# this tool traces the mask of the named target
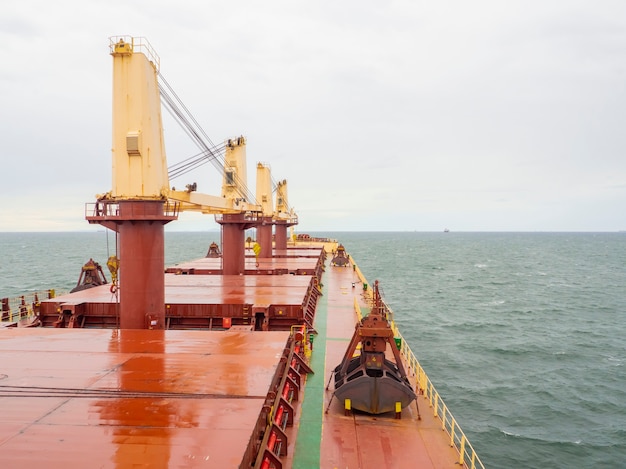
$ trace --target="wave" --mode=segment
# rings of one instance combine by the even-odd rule
[[[498,432],[507,437],[517,438],[531,442],[536,443],[554,445],[568,445],[583,446],[597,448],[624,448],[626,444],[623,439],[623,435],[615,434],[610,442],[608,441],[603,442],[599,441],[595,442],[585,441],[581,439],[571,439],[573,440],[544,437],[530,434],[525,435],[511,429],[497,428]]]
[[[486,454],[480,458],[486,467],[560,468],[567,469],[571,467],[617,467],[614,462],[622,460],[626,445],[620,440],[614,438],[609,442],[590,442],[582,438],[550,438],[534,435],[531,431],[519,430],[511,426],[494,427],[469,435],[474,447],[484,449]],[[504,451],[495,448],[507,448]]]

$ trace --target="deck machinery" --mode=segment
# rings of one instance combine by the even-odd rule
[[[349,255],[346,253],[345,248],[341,243],[338,247],[334,254],[330,265],[337,266],[347,266],[349,263]]]
[[[380,294],[378,280],[374,286],[374,302],[371,312],[356,324],[354,333],[341,363],[335,368],[333,373],[335,389],[334,394],[338,399],[350,402],[347,407],[373,414],[377,414],[395,411],[399,413],[401,409],[407,406],[416,398],[416,394],[410,384],[403,366],[398,347],[394,339],[394,335],[388,320]],[[394,360],[387,359],[386,354],[388,345]]]
[[[227,140],[225,147],[222,190],[221,196],[198,193],[196,183],[186,185],[188,190],[180,191],[170,186],[162,127],[160,89],[158,79],[160,59],[145,38],[111,37],[110,50],[113,60],[113,103],[112,190],[98,196],[96,204],[87,204],[86,219],[93,224],[99,224],[117,233],[119,252],[119,270],[120,288],[113,287],[119,296],[119,326],[124,329],[163,329],[168,327],[163,270],[164,262],[164,225],[177,219],[180,211],[190,210],[213,215],[222,228],[220,265],[212,270],[224,275],[242,275],[246,273],[244,230],[256,227],[261,242],[260,255],[267,260],[272,258],[272,227],[276,225],[276,249],[286,249],[286,227],[297,223],[297,215],[286,206],[286,180],[278,186],[275,212],[272,206],[271,174],[268,165],[259,164],[257,168],[257,196],[263,203],[251,202],[246,185],[246,139],[242,136]]]

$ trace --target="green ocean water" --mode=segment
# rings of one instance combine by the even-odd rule
[[[384,297],[406,339],[484,463],[488,468],[623,468],[626,451],[626,233],[343,233],[317,233],[340,239],[371,282],[379,279]],[[0,233],[0,298],[48,288],[68,291],[76,284],[82,264],[90,257],[104,265],[116,242],[110,232],[84,233]],[[166,232],[166,265],[204,256],[211,241],[219,241],[219,232],[197,233]]]

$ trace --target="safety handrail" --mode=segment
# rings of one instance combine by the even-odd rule
[[[459,453],[458,465],[465,465],[472,469],[478,468],[485,469],[483,464],[458,423],[428,377],[411,349],[397,327],[394,321],[390,319],[391,326],[395,337],[401,339],[400,351],[407,364],[409,369],[415,372],[417,384],[420,392],[427,398],[435,416],[441,421],[442,428],[450,438],[450,445],[456,448]],[[367,280],[358,266],[352,259],[353,269],[363,286],[363,292],[366,301],[372,301],[373,297],[372,289],[367,289]],[[359,321],[363,318],[357,296],[355,296],[354,304],[356,313]],[[393,312],[383,300],[383,304],[389,318],[393,318]]]
[[[263,438],[257,448],[258,450],[255,460],[252,466],[256,469],[268,469],[273,468],[282,469],[283,465],[281,458],[287,455],[288,438],[285,427],[293,425],[296,409],[294,405],[299,399],[299,392],[302,376],[312,372],[305,360],[306,355],[310,355],[310,346],[306,328],[301,325],[291,327],[291,344],[284,352],[285,361],[281,360],[281,366],[285,367],[282,371],[282,376],[273,393],[274,397],[271,403]]]
[[[397,327],[394,321],[391,321],[391,326],[395,337],[401,338],[401,352],[408,364],[410,369],[414,370],[419,390],[429,402],[430,406],[433,410],[433,415],[441,421],[443,430],[450,436],[450,446],[454,446],[459,453],[459,458],[458,463],[461,467],[465,464],[472,469],[478,468],[485,469],[483,464],[458,423],[435,388]]]
[[[127,35],[121,35],[119,36],[111,36],[109,39],[109,45],[110,53],[112,54],[116,51],[116,46],[121,42],[123,42],[130,45],[133,53],[143,53],[154,65],[157,72],[160,70],[160,58],[151,44],[147,40],[145,37],[135,37]]]
[[[120,203],[116,201],[106,201],[93,202],[89,202],[85,204],[85,214],[86,218],[102,219],[106,220],[108,219],[113,220],[121,218]],[[163,216],[168,217],[177,217],[180,211],[180,204],[177,202],[165,201],[163,207]],[[142,207],[138,207],[131,205],[129,209],[129,212],[124,215],[126,217],[135,215],[140,217],[145,215]]]
[[[0,322],[15,322],[32,317],[36,314],[35,308],[39,306],[40,302],[45,299],[50,299],[55,297],[60,294],[53,289],[26,293],[17,297],[0,299]]]

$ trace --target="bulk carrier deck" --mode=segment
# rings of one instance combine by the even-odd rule
[[[278,376],[294,335],[293,330],[259,331],[239,317],[227,331],[222,326],[222,318],[215,317],[212,331],[207,318],[201,331],[197,317],[187,330],[127,330],[94,328],[94,318],[80,320],[86,328],[3,327],[0,331],[0,359],[3,364],[0,385],[0,466],[5,467],[228,467],[256,467],[459,468],[461,439],[464,447],[463,459],[472,468],[472,451],[418,364],[410,361],[410,349],[402,345],[414,387],[419,388],[417,378],[424,384],[415,404],[403,409],[399,420],[393,413],[374,416],[355,411],[345,414],[344,403],[332,398],[333,388],[325,390],[331,371],[341,360],[360,314],[366,314],[371,306],[371,289],[362,289],[367,282],[357,266],[333,267],[321,247],[289,250],[291,254],[306,253],[306,258],[291,257],[288,264],[314,266],[322,262],[324,269],[314,319],[315,334],[310,359],[303,359],[314,373],[303,373],[296,395],[289,402],[290,415],[284,429],[283,455],[266,467],[258,456],[274,403],[277,386],[285,376]],[[231,309],[252,303],[301,310],[311,283],[317,278],[312,273],[269,275],[269,261],[258,266],[265,272],[236,277],[213,274],[166,274],[166,302],[171,308],[219,304]],[[46,312],[82,303],[84,312],[103,309],[103,303],[115,309],[115,299],[106,285],[42,301],[36,308],[43,319]],[[173,271],[213,264],[215,260],[200,259],[172,267]],[[276,269],[286,264],[278,257]],[[317,252],[318,259],[311,257],[311,251]],[[255,267],[253,257],[246,260]]]
[[[286,236],[299,219],[287,202],[286,180],[272,184],[269,166],[258,163],[255,199],[246,187],[246,140],[242,137],[227,140],[222,148],[211,148],[201,141],[202,159],[223,157],[221,196],[197,193],[196,182],[177,192],[170,184],[161,127],[160,100],[170,86],[158,83],[160,60],[144,38],[113,37],[109,46],[113,60],[113,189],[85,206],[86,221],[116,232],[115,254],[107,260],[112,282],[108,284],[99,265],[91,260],[84,266],[75,292],[56,296],[51,291],[25,300],[2,299],[0,337],[0,467],[50,467],[66,469],[91,467],[332,468],[430,468],[483,467],[476,454],[392,321],[392,313],[342,246],[333,240]],[[221,246],[211,245],[206,257],[164,269],[164,227],[186,209],[214,215],[221,228]],[[257,239],[251,247],[244,235],[252,229]],[[402,388],[401,398],[381,390]],[[191,128],[189,134],[198,136],[204,133]]]

